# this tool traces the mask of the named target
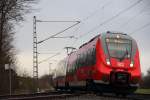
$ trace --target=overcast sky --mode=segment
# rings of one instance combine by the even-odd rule
[[[54,69],[58,61],[66,56],[66,52],[64,47],[69,46],[73,46],[77,48],[82,44],[101,32],[105,32],[109,30],[112,31],[117,31],[126,33],[132,36],[137,42],[139,47],[142,72],[146,73],[146,72],[150,66],[150,59],[149,61],[150,55],[150,27],[150,0],[41,0],[38,4],[33,6],[34,9],[38,9],[27,15],[26,16],[26,21],[21,24],[21,25],[16,27],[16,31],[17,33],[15,39],[15,44],[18,51],[19,51],[17,55],[18,61],[19,72],[21,73],[25,71],[31,75],[32,75],[32,71],[33,67],[32,64],[32,46],[33,41],[32,37],[33,29],[33,16],[36,16],[38,20],[50,21],[51,20],[73,20],[73,21],[77,20],[81,21],[81,23],[67,31],[58,36],[74,36],[78,38],[77,40],[73,39],[50,39],[39,45],[38,46],[38,51],[42,53],[56,53],[60,52],[61,54],[40,64],[39,67],[39,75],[48,74],[49,72],[49,63],[52,63],[50,68]],[[50,36],[74,24],[75,23],[37,23],[37,27],[38,41]],[[39,61],[41,61],[53,55],[54,54],[39,54]]]

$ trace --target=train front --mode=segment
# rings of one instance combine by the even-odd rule
[[[123,87],[127,88],[128,87],[133,89],[133,91],[138,87],[140,79],[141,79],[141,74],[139,57],[139,53],[137,45],[134,39],[133,39],[129,36],[125,34],[117,33],[112,33],[110,32],[106,34],[102,34],[101,39],[101,46],[103,49],[101,53],[102,58],[101,60],[103,60],[103,65],[102,62],[99,63],[101,67],[98,67],[101,69],[99,69],[101,73],[101,77],[103,81],[109,81],[110,84],[115,87]],[[99,60],[101,59],[97,59]]]

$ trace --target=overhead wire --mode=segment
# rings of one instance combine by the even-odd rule
[[[136,14],[129,19],[124,23],[121,25],[120,24],[120,28],[123,28],[133,21],[135,19],[144,13],[144,11],[147,7],[148,6],[143,6],[145,7]]]
[[[139,0],[133,4],[125,9],[119,12],[119,13],[105,21],[92,29],[93,30],[91,30],[86,33],[89,33],[101,26],[109,22],[119,16],[124,13],[138,4],[142,1],[144,0]],[[133,33],[130,35],[136,34],[134,33],[145,28],[149,26],[150,26],[150,23],[148,23],[146,24],[132,32]],[[144,7],[138,14],[142,13],[145,9],[147,7]],[[132,20],[133,18],[138,17],[136,15],[134,16],[130,19],[128,21]],[[84,36],[79,36],[79,38],[74,41],[76,41],[81,37],[85,36],[83,35]],[[87,21],[89,17],[88,17],[83,20],[87,19]],[[76,42],[72,43],[75,44],[75,43]],[[128,23],[130,22],[125,22]],[[82,21],[81,20],[81,22],[82,22]]]
[[[107,5],[107,6],[112,3],[112,0],[108,0],[110,1],[106,3],[99,9],[97,9],[93,12],[83,19],[81,19],[83,20],[79,22],[79,21],[71,26],[53,35],[45,39],[38,42],[38,44],[39,44],[53,37],[55,37],[55,36],[60,34],[61,33],[62,33],[67,30],[73,27],[78,24],[80,24],[80,26],[72,33],[74,33],[80,29],[81,28],[81,24],[84,25],[83,21],[84,22],[88,20],[94,16],[96,14],[102,9],[104,9],[105,6]],[[49,57],[39,62],[39,64],[40,64],[52,58],[53,57],[57,56],[55,55],[50,57]],[[59,22],[57,21],[46,21],[36,20],[39,22]],[[64,49],[60,51],[59,54],[61,54],[61,52],[65,49],[63,48]],[[70,22],[74,22],[72,21],[67,21]],[[77,40],[76,38],[75,42]],[[66,22],[66,21],[65,20],[65,22]]]
[[[83,19],[82,18],[82,22],[86,21],[91,18],[95,15],[102,9],[104,9],[105,6],[107,6],[112,3],[112,0],[108,0],[110,1],[106,3],[102,6],[101,7],[100,9],[97,9],[93,12]]]
[[[41,52],[39,53],[37,53],[41,55],[42,53],[42,55],[47,54],[57,54],[55,53],[50,53],[46,52],[48,53],[44,52],[45,53]]]
[[[102,6],[99,8],[98,6],[98,9],[97,9],[93,12],[81,20],[80,25],[80,26],[78,29],[77,27],[76,31],[79,30],[80,27],[81,28],[81,24],[84,25],[85,24],[85,20],[86,21],[93,17],[102,9],[104,9],[105,6],[107,6],[112,3],[112,0],[108,0],[110,1],[106,3]],[[101,3],[100,2],[100,4],[101,4]]]
[[[139,0],[137,1],[128,7],[118,13],[110,18],[104,21],[93,28],[89,31],[84,34],[79,36],[79,38],[80,38],[87,35],[92,32],[99,28],[100,27],[110,22],[115,19],[122,14],[134,7],[138,4],[144,0]]]
[[[142,1],[144,0],[139,0],[137,1],[128,7],[118,13],[112,17],[106,20],[95,27],[89,31],[84,34],[79,36],[73,43],[72,45],[76,45],[74,44],[78,41],[76,40],[80,40],[78,39],[81,38],[86,35],[90,33],[95,30],[101,26],[102,26],[107,23],[111,21],[122,14],[129,10],[138,4]],[[85,21],[94,16],[99,10],[97,10],[95,11],[91,14],[82,20],[81,19],[81,23],[80,24],[84,23],[82,22]],[[105,7],[105,6],[107,3],[103,6],[102,7],[102,8]],[[112,2],[108,2],[109,4]],[[79,26],[79,28],[80,28],[80,27]],[[78,30],[78,29],[77,28],[77,30]]]
[[[146,24],[137,29],[132,32],[131,33],[130,35],[136,34],[136,32],[137,32],[141,30],[142,30],[147,27],[150,26],[150,22]]]
[[[51,38],[68,38],[69,37],[69,38],[75,38],[74,36],[66,36],[66,37],[54,37],[68,30],[81,22],[80,21],[76,21],[77,22],[69,27],[68,27],[65,29],[53,35],[51,35],[50,37],[46,38],[44,40],[41,40],[41,41],[37,42],[37,44],[43,43],[42,42],[45,42],[47,40]],[[44,63],[42,63],[48,61],[50,59],[62,53],[61,52],[55,54],[55,55],[52,56],[45,59],[39,62],[38,62],[38,64]],[[49,22],[49,21],[41,21],[41,22]],[[68,22],[72,22],[72,21],[68,21]],[[40,21],[38,20],[40,22]],[[51,22],[51,21],[50,22]],[[54,21],[55,22],[55,21]],[[59,21],[58,21],[59,22]],[[65,21],[64,21],[65,22]]]
[[[66,31],[80,23],[80,21],[76,21],[78,22],[74,24],[69,27],[68,27],[65,29],[53,35],[49,36],[49,37],[44,39],[44,40],[39,41],[37,44],[39,44],[46,41],[47,40],[53,37],[55,37],[55,36],[60,34]]]
[[[104,7],[110,5],[112,2],[112,0],[110,0],[102,6],[101,7],[100,9],[97,9],[86,17],[82,19],[80,25],[73,33],[74,33],[80,29],[82,24],[83,26],[87,20],[88,20],[97,14],[100,10],[104,9]],[[72,45],[75,44],[78,39],[78,37],[72,44]],[[99,7],[98,6],[98,8],[99,8]]]
[[[119,16],[124,13],[138,4],[142,1],[144,0],[139,0],[135,2],[135,3],[123,10],[118,13],[110,18],[99,24],[95,27],[90,30],[91,31],[86,32],[86,34],[81,35],[78,37],[79,38],[74,41],[77,41],[78,39],[90,33],[100,27],[103,26],[103,25],[108,23]],[[51,38],[52,37],[53,37],[69,29],[67,28],[68,29],[66,29],[51,36],[39,42],[40,43],[45,41]],[[98,11],[100,10],[96,10],[96,11],[92,13],[92,14],[88,16],[84,19],[82,20],[84,21],[88,20],[90,17],[94,16],[97,12]],[[80,23],[77,23],[75,24],[70,27],[69,28],[70,28]],[[46,59],[41,62],[48,60],[47,59],[51,58],[52,57],[50,57]],[[78,29],[77,28],[77,30],[78,30]]]
[[[38,62],[38,64],[40,64],[47,61],[48,60],[58,55],[60,55],[60,52],[57,53],[43,60]]]
[[[49,37],[43,40],[38,42],[38,44],[39,44],[51,38],[65,38],[63,37],[54,37],[59,34],[60,34],[65,31],[69,29],[78,24],[80,23],[78,22],[69,27],[53,35],[52,35]],[[52,58],[56,56],[61,54],[62,51],[61,49],[61,52],[57,53],[54,55],[43,60],[38,63],[40,64],[47,61]],[[70,38],[75,38],[72,36],[70,36]]]

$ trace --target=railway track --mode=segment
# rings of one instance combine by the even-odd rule
[[[47,99],[45,100],[49,99],[52,100],[56,98],[66,98],[72,96],[77,96],[82,95],[87,93],[83,92],[76,92],[62,91],[50,91],[52,92],[37,93],[30,94],[26,94],[12,95],[4,95],[0,96],[0,100],[19,100],[17,99],[22,100],[44,100]]]
[[[150,94],[140,94],[136,93],[136,94],[126,96],[129,98],[136,100],[150,100]]]
[[[112,95],[114,94],[107,93],[102,95],[95,93],[82,91],[78,92],[61,91],[57,92],[59,91],[51,91],[53,92],[40,93],[28,94],[12,95],[11,96],[9,95],[0,96],[0,100],[150,100],[150,94],[135,94],[129,95],[126,97],[118,96]]]

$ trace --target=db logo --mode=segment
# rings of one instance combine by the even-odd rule
[[[124,63],[118,62],[117,65],[121,67],[124,67]]]

